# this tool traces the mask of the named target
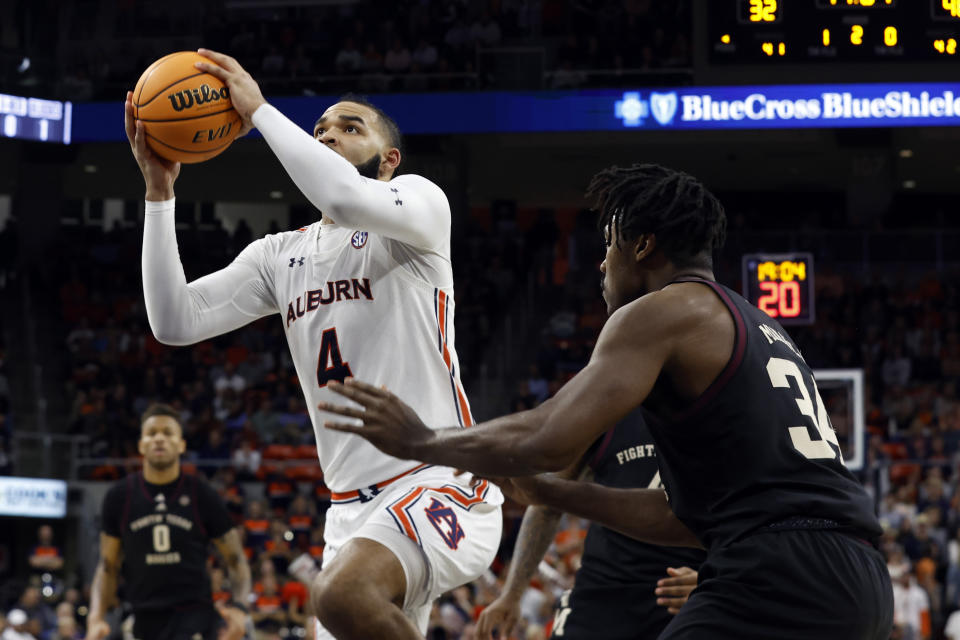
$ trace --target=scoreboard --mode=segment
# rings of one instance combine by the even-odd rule
[[[828,61],[849,62],[880,61],[957,60],[960,37],[960,0],[710,0],[707,4],[709,11],[710,60],[715,63],[759,63]]]
[[[745,254],[742,260],[744,297],[751,303],[784,325],[812,324],[815,318],[813,256],[809,253],[775,254],[756,254]]]
[[[0,138],[11,138],[47,142],[70,144],[71,138],[72,104],[68,102],[0,94]]]

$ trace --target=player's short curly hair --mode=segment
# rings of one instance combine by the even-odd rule
[[[376,113],[384,135],[389,145],[400,150],[402,158],[403,150],[403,138],[396,121],[380,108],[371,102],[365,96],[354,93],[347,93],[339,98],[338,102],[350,102],[361,105],[370,109]]]
[[[140,424],[141,428],[148,419],[152,417],[161,416],[169,417],[175,420],[182,431],[181,414],[177,409],[171,405],[163,403],[153,403],[147,407],[141,416]]]
[[[726,234],[726,218],[723,207],[714,195],[698,180],[688,174],[655,164],[635,164],[629,167],[611,167],[596,174],[588,187],[587,197],[595,200],[594,208],[599,214],[599,228],[611,242],[632,241],[645,232],[655,234],[657,245],[677,267],[712,267],[713,252],[724,245]]]

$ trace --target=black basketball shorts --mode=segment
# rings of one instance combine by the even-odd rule
[[[700,570],[700,583],[688,601],[660,636],[660,640],[887,640],[892,628],[893,602],[891,581],[882,555],[860,539],[834,531],[812,530],[762,531],[720,549],[712,550]]]

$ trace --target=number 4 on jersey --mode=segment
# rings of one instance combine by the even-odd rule
[[[317,370],[317,380],[320,387],[325,387],[332,379],[343,383],[346,377],[352,377],[352,373],[348,363],[343,361],[338,341],[336,327],[323,330]]]

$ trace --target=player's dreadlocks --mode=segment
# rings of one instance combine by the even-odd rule
[[[611,167],[596,174],[589,185],[586,196],[596,201],[594,209],[600,213],[599,224],[600,232],[605,232],[610,242],[633,241],[642,233],[655,233],[657,245],[676,266],[712,266],[712,252],[724,244],[726,232],[726,217],[722,206],[713,194],[700,182],[690,175],[655,164],[635,164],[630,167]]]

